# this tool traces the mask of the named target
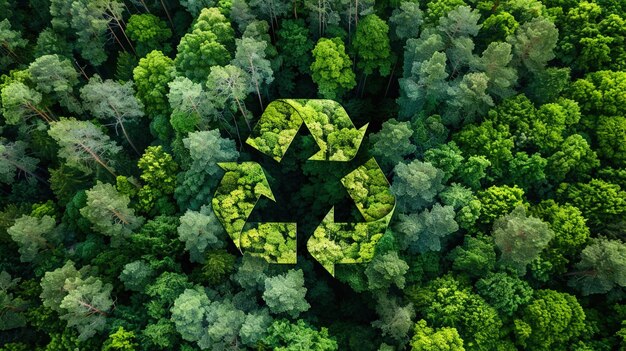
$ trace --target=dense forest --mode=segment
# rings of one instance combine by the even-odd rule
[[[205,350],[512,351],[516,350],[583,351],[626,350],[626,0],[51,0],[0,0],[0,351],[112,351]]]

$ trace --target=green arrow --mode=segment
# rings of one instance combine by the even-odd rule
[[[309,158],[310,160],[331,161],[349,161],[354,158],[364,137],[368,124],[357,129],[343,107],[337,101],[318,99],[281,99],[270,102],[246,143],[279,162],[281,161],[301,126],[304,123],[321,150]]]
[[[364,263],[371,261],[374,255],[376,245],[387,229],[395,207],[395,198],[389,189],[390,185],[376,161],[372,158],[347,175],[341,180],[349,195],[355,202],[358,209],[366,221],[358,223],[334,223],[334,206],[328,213],[309,239],[307,243],[307,248],[311,254],[330,274],[334,276],[336,264]]]
[[[230,237],[241,252],[246,252],[254,256],[264,257],[269,263],[296,263],[296,223],[246,223],[259,199],[263,196],[275,201],[274,197],[265,174],[260,164],[253,162],[238,163],[230,162],[218,164],[225,172],[212,200],[213,209],[218,219],[222,224]]]

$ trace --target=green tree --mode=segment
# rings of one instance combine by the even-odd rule
[[[442,180],[444,176],[443,171],[434,167],[431,163],[415,160],[409,163],[400,162],[394,169],[394,176],[391,188],[391,192],[396,196],[397,206],[399,210],[406,213],[415,211],[423,208],[434,202],[435,197],[443,188]]]
[[[28,71],[36,89],[45,95],[50,97],[66,108],[71,112],[76,113],[82,112],[81,106],[74,94],[74,88],[78,83],[78,73],[70,61],[67,59],[58,55],[45,55],[38,58],[29,65]]]
[[[66,280],[63,289],[67,290],[67,294],[61,302],[60,307],[63,312],[60,314],[60,318],[67,321],[68,327],[76,327],[79,333],[79,340],[86,340],[105,328],[107,314],[113,305],[113,301],[110,295],[113,288],[111,284],[104,284],[100,279],[92,277],[83,280],[79,277],[70,280]]]
[[[155,272],[149,264],[142,260],[138,260],[126,264],[122,272],[120,273],[119,278],[126,288],[130,290],[134,291],[143,292],[149,281],[153,279]]]
[[[508,40],[513,47],[514,60],[520,63],[529,71],[535,73],[544,69],[547,63],[555,57],[554,50],[557,43],[559,32],[553,22],[546,18],[538,17],[522,24],[516,31],[514,35],[510,36]]]
[[[116,131],[120,128],[124,136],[137,155],[139,152],[125,128],[129,125],[137,125],[139,121],[144,115],[142,103],[134,96],[133,82],[127,82],[123,84],[118,83],[112,80],[102,80],[98,75],[94,75],[89,81],[87,85],[83,86],[80,90],[84,108],[91,113],[94,117],[107,122],[111,122]]]
[[[32,262],[42,250],[54,248],[54,245],[59,243],[61,233],[55,230],[56,222],[53,217],[46,215],[40,218],[25,215],[15,220],[14,224],[6,231],[19,246],[20,260],[23,262]]]
[[[2,105],[2,113],[4,118],[4,122],[8,125],[18,125],[23,124],[33,117],[38,116],[48,123],[52,118],[42,105],[42,94],[35,90],[30,88],[25,84],[19,81],[13,81],[2,88],[0,97]]]
[[[274,277],[269,277],[265,279],[265,289],[263,293],[263,299],[266,303],[272,313],[276,314],[285,313],[295,319],[300,313],[305,312],[311,307],[305,299],[305,295],[307,290],[304,286],[304,278],[302,270],[291,270],[283,275],[279,275]]]
[[[411,1],[402,1],[399,7],[393,10],[392,15],[389,20],[394,30],[395,35],[402,40],[410,38],[416,38],[419,33],[419,29],[423,21],[423,13],[418,3]]]
[[[139,189],[138,195],[140,208],[146,212],[148,212],[156,206],[165,202],[169,202],[170,196],[174,193],[176,185],[176,177],[178,169],[178,165],[173,159],[171,155],[165,152],[161,146],[149,146],[146,150],[138,162],[138,167],[142,172],[139,178],[146,183]]]
[[[160,50],[165,53],[171,52],[171,47],[167,42],[172,35],[171,29],[167,27],[167,23],[158,17],[152,14],[132,14],[128,20],[126,31],[129,38],[136,43],[135,49],[138,56],[143,57],[153,50]]]
[[[265,338],[261,340],[261,344],[270,349],[278,351],[296,351],[301,350],[324,351],[333,351],[338,350],[338,345],[335,339],[330,336],[326,328],[322,328],[318,331],[312,327],[303,320],[299,320],[294,323],[284,319],[277,319],[268,327],[268,334]]]
[[[22,327],[26,325],[27,319],[25,313],[27,305],[25,301],[19,297],[14,295],[11,291],[18,287],[21,280],[20,278],[12,279],[10,274],[3,270],[4,271],[0,271],[0,331],[4,331]]]
[[[582,250],[580,260],[575,266],[575,271],[571,273],[573,276],[569,283],[582,291],[583,295],[606,293],[616,286],[626,287],[626,245],[622,242],[618,240],[608,240],[604,238],[594,238],[589,245]]]
[[[585,313],[575,297],[568,294],[546,289],[547,290],[536,290],[532,301],[522,310],[520,319],[515,320],[514,327],[517,342],[521,347],[538,350],[567,350],[570,343],[582,335],[585,331]]]
[[[404,245],[408,247],[409,251],[423,253],[429,251],[440,251],[442,248],[442,242],[445,237],[457,231],[459,227],[455,220],[455,212],[453,206],[441,206],[438,202],[429,210],[427,209],[418,214],[402,215],[399,216],[399,222],[396,226],[397,230],[404,235]]]
[[[392,57],[388,34],[389,30],[388,24],[375,14],[369,14],[362,19],[357,27],[354,40],[352,44],[357,57],[357,67],[363,70],[366,75],[370,75],[376,70],[383,76],[388,76],[390,73],[393,57]]]
[[[314,60],[310,67],[313,81],[318,85],[319,92],[324,98],[333,99],[340,97],[347,91],[351,89],[356,85],[354,73],[351,68],[352,64],[350,59],[346,53],[344,45],[340,38],[335,38],[329,39],[320,37],[312,52]]]
[[[525,204],[522,198],[524,194],[523,190],[515,186],[514,187],[504,186],[496,186],[494,185],[485,190],[482,190],[477,193],[477,197],[481,204],[481,214],[479,220],[480,222],[485,224],[492,223],[497,219],[510,213],[516,208]]]
[[[261,90],[262,86],[266,91],[268,86],[272,83],[274,79],[273,72],[270,61],[266,57],[267,42],[262,40],[258,40],[248,37],[236,40],[236,50],[235,57],[232,62],[236,66],[246,72],[249,79],[248,90],[249,93],[256,92],[261,108],[263,108],[263,104],[261,96]]]
[[[39,160],[28,155],[26,151],[27,145],[24,141],[8,142],[4,139],[0,139],[0,182],[7,184],[12,184],[15,180],[16,176],[23,174],[29,179],[32,177],[38,177],[35,173]]]
[[[605,228],[609,224],[618,221],[626,210],[626,192],[622,190],[619,185],[610,183],[599,179],[593,179],[587,183],[576,183],[572,184],[562,183],[557,190],[557,196],[562,202],[567,202],[576,207],[581,211],[591,229],[596,230]]]
[[[424,320],[419,320],[415,325],[415,333],[411,339],[411,351],[425,351],[429,350],[436,351],[465,351],[463,345],[463,341],[455,328],[445,327],[436,330],[433,328],[427,326],[427,322]]]
[[[87,199],[86,206],[80,210],[81,214],[92,223],[92,228],[98,232],[116,239],[112,244],[120,243],[119,239],[123,238],[129,235],[142,224],[143,218],[135,215],[134,210],[128,207],[130,200],[127,196],[119,193],[113,185],[99,182],[94,187],[86,191]]]
[[[369,290],[386,289],[393,285],[397,286],[398,288],[403,289],[405,285],[405,275],[409,268],[408,264],[398,256],[397,252],[392,251],[385,254],[377,254],[374,258],[367,266],[365,271],[368,281]]]
[[[486,301],[490,305],[497,309],[502,314],[508,316],[512,316],[520,307],[525,305],[532,300],[533,290],[527,282],[517,277],[501,272],[495,273],[491,272],[476,282],[476,290]]]
[[[189,253],[191,262],[205,262],[205,252],[210,249],[220,249],[224,247],[226,243],[226,238],[224,230],[215,215],[210,204],[201,207],[200,211],[187,210],[184,215],[180,218],[180,225],[177,230],[179,239],[185,243],[185,248]]]
[[[228,108],[232,116],[234,127],[241,144],[241,138],[237,122],[236,115],[237,111],[239,111],[249,129],[249,122],[252,118],[251,113],[247,110],[244,99],[247,97],[250,78],[247,73],[237,66],[229,65],[223,67],[219,66],[212,66],[206,82],[207,91],[212,98],[213,102],[218,109]]]
[[[494,222],[493,229],[494,242],[501,252],[500,262],[515,268],[520,275],[525,274],[527,264],[537,257],[554,236],[554,232],[550,228],[548,224],[537,218],[531,216],[527,216],[524,207],[518,205],[511,213],[499,218]]]
[[[234,33],[227,19],[221,14],[217,8],[204,8],[200,12],[189,33],[182,37],[177,48],[177,53],[175,61],[176,69],[180,74],[196,82],[205,82],[212,66],[219,65],[225,65],[231,60],[231,55],[229,51],[232,47],[234,38]]]
[[[135,351],[139,345],[135,341],[135,333],[132,331],[126,331],[121,325],[117,330],[117,331],[109,335],[109,337],[102,347],[102,351]]]
[[[114,162],[112,157],[122,150],[116,143],[109,138],[102,130],[92,123],[87,121],[80,121],[73,118],[61,118],[60,120],[51,123],[48,133],[57,143],[59,147],[58,156],[65,160],[66,165],[81,171],[86,174],[90,174],[95,169],[100,166],[115,177],[117,176],[113,167]]]
[[[452,266],[453,270],[458,271],[473,277],[484,277],[489,272],[495,270],[496,258],[495,246],[491,237],[484,235],[479,235],[475,237],[466,235],[463,244],[455,248],[449,253],[448,257],[452,262]]]
[[[235,161],[239,156],[233,140],[222,138],[218,130],[211,130],[191,133],[183,141],[185,146],[189,151],[191,162],[186,170],[178,175],[178,185],[175,191],[175,196],[180,208],[196,210],[202,206],[210,203],[209,199],[212,197],[214,189],[218,182],[222,171],[217,164],[219,162]]]
[[[472,292],[470,288],[448,275],[432,280],[426,287],[409,290],[409,296],[416,305],[417,309],[428,323],[435,327],[440,327],[444,326],[456,328],[459,334],[464,341],[464,346],[469,350],[483,350],[494,349],[505,345],[501,337],[502,322],[494,308],[489,305],[478,295]]]
[[[299,73],[304,74],[308,73],[310,68],[312,59],[311,54],[314,44],[310,37],[310,33],[303,20],[286,19],[281,21],[281,27],[277,33],[277,41],[276,46],[283,61],[283,65],[295,68]]]
[[[6,70],[14,64],[19,62],[21,59],[21,55],[20,51],[28,45],[28,40],[23,38],[21,32],[12,28],[10,21],[6,17],[0,21],[0,40],[3,44],[3,48],[0,54],[0,68]]]
[[[175,71],[173,60],[166,56],[161,51],[153,50],[144,57],[140,59],[138,64],[133,71],[133,78],[136,85],[137,93],[136,95],[143,104],[148,117],[153,118],[159,115],[169,115],[169,107],[167,101],[166,95],[168,91],[168,83],[174,79]]]
[[[213,125],[219,116],[208,94],[199,83],[195,83],[185,77],[176,77],[173,81],[169,83],[169,92],[167,95],[172,112],[170,118],[170,122],[175,131],[184,135],[189,132],[195,131],[198,128],[205,129]]]
[[[531,270],[533,270],[533,275],[537,276],[542,275],[544,280],[549,278],[545,274],[558,274],[565,273],[571,260],[577,255],[587,242],[590,236],[590,231],[586,224],[586,220],[579,209],[573,206],[566,204],[558,204],[553,200],[545,200],[531,208],[531,213],[545,221],[555,233],[554,237],[549,243],[547,248],[541,252],[540,256],[537,263],[541,263],[547,267],[538,272],[536,268],[535,262],[531,263]]]
[[[392,118],[383,123],[381,131],[370,135],[369,138],[371,145],[371,153],[377,160],[384,169],[391,169],[406,157],[411,155],[416,151],[417,147],[411,143],[410,139],[414,132],[411,127],[409,122],[400,122]]]

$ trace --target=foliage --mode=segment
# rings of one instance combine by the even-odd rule
[[[122,350],[131,351],[256,350],[460,350],[483,351],[535,350],[604,351],[626,348],[626,244],[626,6],[620,1],[598,0],[343,0],[167,0],[0,0],[0,351]]]

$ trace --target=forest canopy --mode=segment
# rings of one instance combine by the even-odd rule
[[[190,351],[211,350],[508,351],[519,350],[582,351],[626,350],[626,26],[626,5],[617,0],[353,0],[331,1],[307,0],[0,0],[0,351]]]

